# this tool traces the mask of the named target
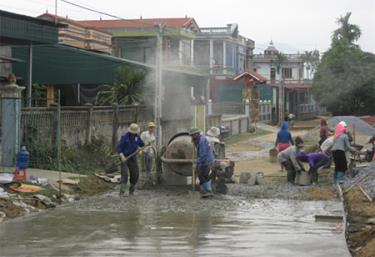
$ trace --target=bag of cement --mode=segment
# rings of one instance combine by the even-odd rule
[[[331,152],[330,151],[334,143],[334,136],[330,136],[332,137],[329,137],[324,141],[320,147],[320,148],[323,153]]]
[[[257,172],[256,175],[256,184],[259,185],[263,185],[265,184],[264,173],[262,172]]]
[[[311,185],[311,178],[310,174],[306,171],[301,171],[301,172],[296,174],[296,178],[295,183],[298,185],[302,186],[306,186]]]
[[[250,177],[247,183],[248,185],[252,186],[256,185],[256,174],[254,173],[250,173]]]
[[[277,160],[277,158],[278,152],[276,148],[273,148],[269,150],[269,160],[271,163],[275,163]]]
[[[249,172],[241,172],[239,182],[241,184],[248,184],[248,182],[251,177],[251,173]]]

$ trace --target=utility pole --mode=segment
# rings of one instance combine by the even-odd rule
[[[57,24],[57,1],[59,0],[55,0],[55,24]]]
[[[284,79],[282,70],[282,66],[281,64],[280,71],[279,88],[279,121],[280,125],[281,125],[284,119],[285,112],[284,107],[285,96],[284,95]]]
[[[156,126],[156,146],[158,150],[162,144],[162,127],[161,123],[162,113],[162,105],[163,89],[162,80],[163,50],[163,40],[164,26],[161,24],[157,24],[157,40],[156,55],[155,78],[155,91],[154,114]]]
[[[32,83],[33,77],[32,79],[33,65],[33,48],[32,43],[30,43],[29,48],[29,58],[28,69],[29,67],[28,74],[28,80],[27,95],[27,99],[28,99],[27,103],[29,108],[33,107],[32,106]]]

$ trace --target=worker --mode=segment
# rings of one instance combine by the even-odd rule
[[[371,149],[366,151],[366,160],[370,162],[374,159],[375,159],[375,135],[373,136],[369,139],[368,143],[371,144]]]
[[[309,164],[309,171],[308,171],[311,176],[311,183],[314,185],[318,184],[318,169],[327,165],[330,161],[328,156],[321,152],[317,152],[307,153],[301,152],[297,154],[297,159],[302,162],[305,162]]]
[[[127,132],[122,136],[118,145],[117,146],[117,152],[119,155],[121,162],[121,175],[120,196],[124,195],[127,187],[128,177],[128,171],[130,174],[130,180],[129,195],[133,194],[135,190],[135,186],[138,180],[139,174],[139,170],[137,162],[137,155],[135,154],[138,150],[139,147],[143,147],[145,145],[144,143],[138,134],[139,132],[139,127],[136,123],[132,123],[129,127]]]
[[[153,122],[149,122],[148,125],[148,130],[142,132],[140,136],[142,141],[143,141],[146,146],[143,150],[142,153],[142,170],[149,178],[151,173],[153,163],[155,156],[155,140],[156,142],[155,133],[155,125]]]
[[[189,130],[189,134],[192,138],[193,143],[196,148],[197,157],[196,162],[196,172],[199,178],[202,197],[208,197],[212,196],[212,191],[211,187],[210,174],[211,167],[214,162],[214,157],[213,152],[207,139],[201,132],[198,128],[193,128]]]
[[[326,139],[331,135],[333,131],[328,127],[327,120],[323,118],[322,117],[320,124],[320,135],[319,146],[321,146]]]
[[[280,152],[279,153],[277,157],[279,162],[287,171],[287,182],[294,184],[295,182],[296,173],[298,172],[298,173],[304,170],[304,168],[302,164],[298,161],[297,156],[297,155],[303,147],[303,142],[302,138],[298,137],[296,137],[295,141],[295,145],[291,146],[288,148]]]
[[[214,155],[215,158],[219,158],[220,152],[220,143],[221,143],[219,138],[220,134],[220,129],[216,127],[211,127],[206,133],[206,137],[213,151]]]
[[[334,183],[341,183],[344,178],[346,172],[348,168],[348,165],[346,153],[351,152],[349,151],[357,152],[357,150],[351,146],[349,141],[349,137],[347,133],[347,128],[345,122],[341,122],[336,125],[334,140],[332,148],[332,153],[333,159],[335,166],[334,179]]]
[[[275,147],[279,153],[288,148],[289,146],[294,144],[291,133],[289,131],[288,127],[288,122],[284,121],[285,122],[282,122],[279,132],[277,133],[277,137],[275,143]],[[281,171],[283,171],[283,167],[281,164]]]

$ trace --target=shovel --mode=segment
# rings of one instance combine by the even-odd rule
[[[133,153],[126,157],[126,160],[122,162],[120,159],[116,159],[116,161],[109,166],[109,167],[105,169],[105,173],[112,173],[118,170],[117,169],[117,168],[120,164],[125,163],[131,158],[147,147],[151,145],[149,144],[148,144],[144,146],[140,148],[139,148]]]
[[[198,193],[196,190],[196,169],[195,158],[196,152],[195,154],[195,149],[193,146],[192,161],[192,191],[189,191],[189,195],[193,198],[195,199],[199,199],[201,195],[199,191]]]

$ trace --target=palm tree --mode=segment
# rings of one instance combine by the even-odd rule
[[[312,51],[305,51],[302,55],[301,53],[301,58],[308,72],[308,76],[309,78],[312,73],[313,75],[319,63],[320,58],[320,54],[318,50],[314,50]]]
[[[96,105],[110,105],[112,104],[125,105],[137,104],[142,102],[142,88],[145,77],[145,72],[142,70],[138,70],[132,69],[127,66],[120,66],[116,72],[116,77],[114,83],[111,85],[104,85],[100,88],[96,98]]]
[[[339,17],[341,18],[337,19],[337,23],[341,26],[333,32],[333,41],[341,40],[345,40],[348,44],[353,45],[354,45],[355,40],[356,41],[360,38],[361,34],[361,30],[360,30],[359,26],[352,24],[349,23],[349,19],[351,15],[351,12],[347,12],[345,16],[341,16]]]

